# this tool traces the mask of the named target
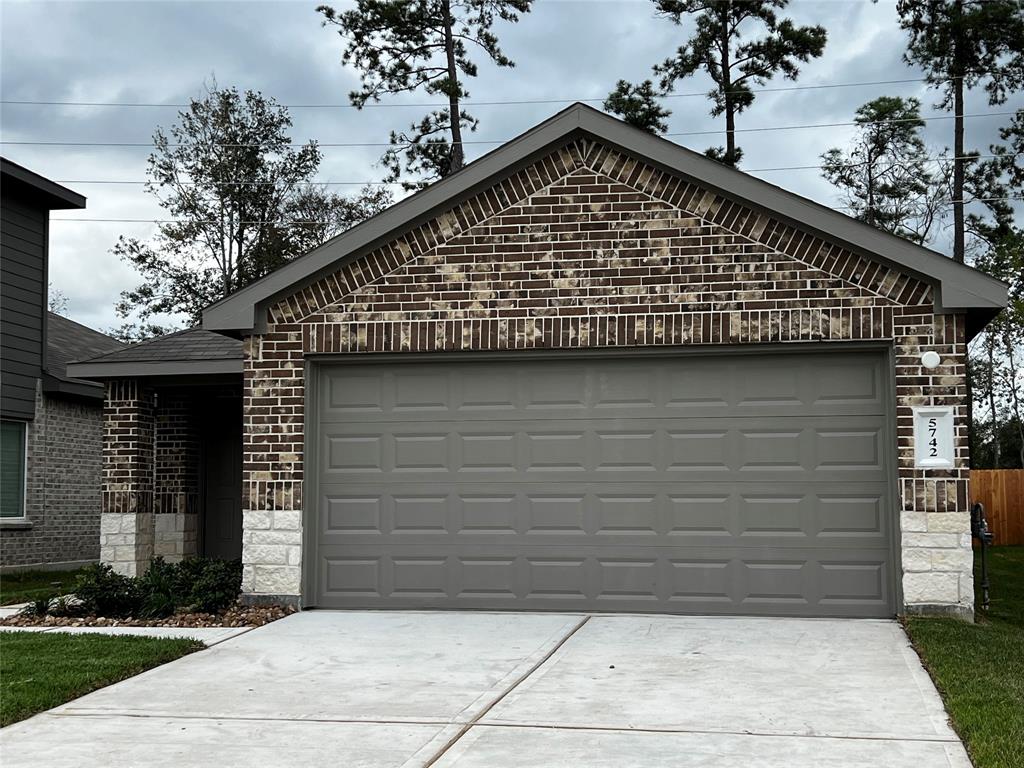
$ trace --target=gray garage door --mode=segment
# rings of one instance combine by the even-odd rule
[[[480,608],[798,615],[888,616],[894,613],[884,361],[878,353],[842,353],[565,359],[547,357],[465,362],[322,365],[318,377],[317,490],[313,557],[307,558],[308,593],[317,606],[355,608]]]

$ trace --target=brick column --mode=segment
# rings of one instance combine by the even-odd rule
[[[102,503],[100,533],[100,559],[125,575],[139,575],[147,569],[153,555],[153,525],[154,427],[155,396],[153,390],[136,379],[125,379],[107,382],[103,414]]]
[[[951,614],[972,620],[974,607],[973,556],[970,523],[968,410],[970,406],[967,390],[967,351],[964,316],[934,314],[908,309],[896,315],[894,323],[896,366],[896,385],[899,446],[899,474],[901,489],[902,581],[905,612],[915,614]],[[948,470],[915,468],[912,410],[913,406],[951,406],[954,411],[956,449],[954,468]],[[922,368],[919,355],[928,350],[939,352],[942,364],[932,370]]]
[[[197,554],[199,505],[199,438],[193,398],[189,392],[161,391],[157,404],[155,421],[154,554],[172,563]]]
[[[243,392],[243,597],[251,602],[266,600],[298,601],[301,581],[301,526],[304,428],[303,424],[304,382],[302,336],[298,326],[278,326],[261,335],[246,338]]]

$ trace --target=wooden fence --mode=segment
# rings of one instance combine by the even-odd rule
[[[989,526],[994,535],[994,545],[1024,545],[1024,469],[1007,469],[1003,470],[972,470],[970,474],[970,492],[972,502],[981,502],[984,506]]]

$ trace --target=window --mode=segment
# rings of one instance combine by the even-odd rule
[[[1,421],[0,426],[0,519],[21,518],[25,515],[25,486],[26,436],[27,426],[26,422],[10,421]]]

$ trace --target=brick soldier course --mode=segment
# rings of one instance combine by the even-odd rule
[[[804,227],[622,149],[589,132],[576,132],[533,160],[382,239],[372,247],[303,282],[260,307],[255,327],[245,331],[243,382],[244,505],[243,524],[244,591],[254,598],[301,595],[306,361],[316,356],[521,350],[699,347],[715,348],[880,342],[891,345],[895,380],[903,602],[906,610],[969,613],[973,607],[968,476],[966,353],[969,325],[978,323],[964,311],[939,310],[934,286],[905,270],[844,245],[813,227]],[[147,395],[126,384],[108,389],[105,515],[122,514],[123,536],[135,536],[135,562],[145,561],[145,536],[137,533],[152,505],[152,489],[142,475],[151,459],[140,445]],[[954,407],[956,436],[955,469],[925,470],[914,468],[912,406],[947,405]],[[928,371],[919,362],[923,350],[938,351],[942,364]]]

